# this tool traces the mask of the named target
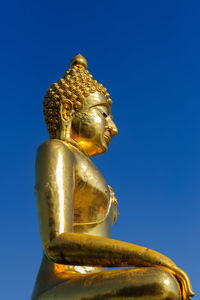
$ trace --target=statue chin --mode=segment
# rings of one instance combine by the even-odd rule
[[[103,176],[90,159],[90,156],[95,156],[106,152],[111,140],[118,132],[117,128],[110,114],[112,102],[107,91],[103,86],[93,79],[87,70],[87,60],[79,54],[71,60],[71,67],[57,83],[52,84],[45,97],[44,104],[44,116],[50,136],[49,140],[40,145],[37,151],[36,161],[35,190],[41,238],[44,252],[31,300],[82,300],[108,299],[159,300],[186,300],[194,295],[189,278],[184,271],[180,270],[169,258],[155,251],[133,244],[111,239],[111,228],[118,216],[118,203],[113,189],[108,185]],[[117,267],[117,269],[107,270],[108,267]],[[124,269],[123,267],[134,267]]]

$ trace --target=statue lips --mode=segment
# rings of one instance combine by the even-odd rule
[[[112,138],[110,132],[108,131],[107,130],[104,134],[105,141],[108,146],[109,146],[110,142]]]

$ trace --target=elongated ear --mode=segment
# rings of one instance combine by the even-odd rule
[[[60,107],[60,113],[61,119],[66,120],[64,121],[68,121],[70,118],[72,114],[73,110],[73,104],[70,100],[66,99],[67,100],[62,101]]]

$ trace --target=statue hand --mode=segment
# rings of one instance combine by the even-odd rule
[[[181,287],[182,295],[182,299],[185,300],[191,300],[191,299],[195,294],[192,290],[192,288],[190,280],[187,274],[181,269],[176,266],[174,267],[173,268],[173,273],[177,279]]]

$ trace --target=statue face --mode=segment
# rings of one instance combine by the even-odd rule
[[[72,117],[71,130],[71,138],[78,142],[81,147],[91,156],[97,155],[105,152],[107,149],[113,136],[117,134],[118,130],[110,114],[110,107],[105,96],[97,92],[95,92],[85,99],[85,100],[79,109],[75,113]]]

